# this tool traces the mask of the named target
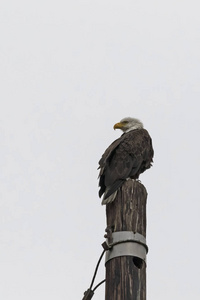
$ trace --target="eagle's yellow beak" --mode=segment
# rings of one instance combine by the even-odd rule
[[[119,122],[120,123],[116,123],[113,127],[115,129],[119,129],[123,128],[123,124]]]

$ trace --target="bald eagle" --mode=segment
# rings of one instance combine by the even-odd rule
[[[118,123],[115,124],[113,128],[116,129],[120,129],[124,132],[121,137],[116,140],[106,149],[99,162],[99,186],[100,188],[99,193],[99,197],[103,196],[102,205],[107,204],[111,202],[115,199],[118,189],[122,186],[125,181],[130,178],[135,180],[139,178],[139,175],[152,166],[154,151],[153,152],[152,142],[151,138],[148,132],[144,129],[141,121],[137,119],[128,117],[123,119]]]

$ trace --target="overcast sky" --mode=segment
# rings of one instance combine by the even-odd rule
[[[140,118],[152,137],[155,151],[154,166],[140,177],[148,192],[147,216],[148,220],[147,241],[149,248],[147,267],[147,300],[189,299],[198,300],[200,295],[199,277],[200,225],[199,214],[200,208],[199,193],[200,145],[199,141],[200,57],[200,23],[198,1],[171,0],[167,1],[104,1],[37,0],[33,1],[17,0],[1,0],[0,5],[0,96],[1,102],[0,117],[0,177],[0,298],[7,300],[19,299],[24,300],[49,300],[82,299],[83,292],[89,287],[96,263],[102,251],[101,244],[104,240],[105,220],[105,207],[101,206],[98,196],[97,168],[99,159],[107,146],[122,133],[113,129],[113,124],[128,116]],[[94,300],[104,300],[104,284],[95,293]],[[104,262],[102,262],[95,285],[104,278]]]

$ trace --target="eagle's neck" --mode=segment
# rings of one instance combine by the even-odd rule
[[[143,127],[143,125],[141,124],[136,124],[134,125],[125,131],[124,133],[126,133],[133,130],[138,129],[142,129]]]

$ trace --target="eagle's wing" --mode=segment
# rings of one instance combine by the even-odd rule
[[[115,152],[115,150],[119,145],[121,142],[123,138],[123,134],[121,137],[116,140],[106,149],[101,158],[99,162],[99,168],[97,169],[100,169],[99,176],[99,186],[100,188],[99,193],[99,197],[101,197],[103,193],[104,193],[106,189],[105,180],[105,168],[106,170],[109,163],[109,161],[111,161],[113,156]]]
[[[121,143],[122,137],[121,135],[121,137],[117,139],[106,149],[101,158],[99,161],[99,168],[97,169],[103,168],[112,154],[113,154],[113,150]]]
[[[142,157],[135,156],[130,150],[130,146],[128,140],[124,148],[124,143],[122,143],[115,149],[111,160],[109,160],[104,173],[104,185],[110,189],[106,192],[104,199],[108,197],[118,189],[123,183],[123,182],[133,174],[137,174],[138,171],[142,163]]]
[[[128,152],[122,150],[122,147],[119,146],[115,151],[115,152],[112,157],[112,158],[109,162],[106,167],[105,176],[105,184],[106,186],[110,186],[117,180],[126,179],[130,174],[132,169],[137,163],[133,158]]]

